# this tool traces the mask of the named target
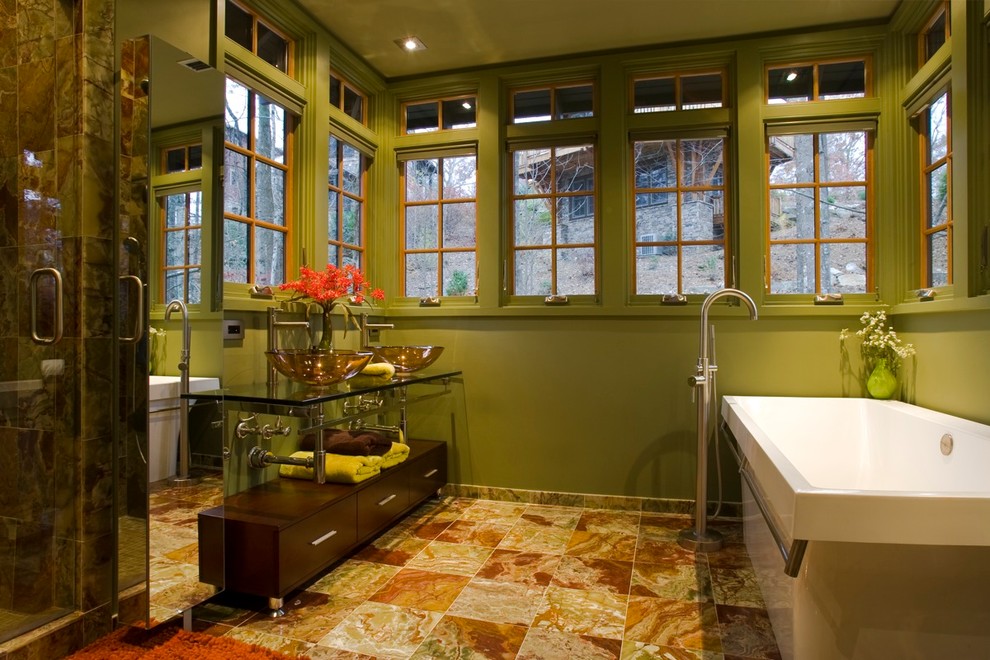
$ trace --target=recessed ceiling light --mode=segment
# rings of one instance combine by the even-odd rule
[[[396,39],[395,42],[400,48],[408,52],[413,52],[426,49],[425,45],[417,36],[409,36],[400,39]]]
[[[472,108],[472,104],[468,101],[463,101],[462,106],[465,110],[469,110]]]
[[[796,71],[791,71],[791,72],[787,74],[786,79],[787,82],[792,82],[796,79],[798,75]]]

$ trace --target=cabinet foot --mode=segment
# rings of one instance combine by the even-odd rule
[[[268,598],[268,606],[270,610],[269,615],[272,618],[283,617],[285,613],[282,608],[284,603],[282,598]]]

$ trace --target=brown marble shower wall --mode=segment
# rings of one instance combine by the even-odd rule
[[[112,533],[112,365],[113,299],[116,289],[113,254],[114,0],[0,0],[0,384],[21,380],[22,390],[0,396],[0,608],[29,613],[61,608],[90,612],[87,637],[109,628],[114,544]],[[64,331],[62,340],[51,347],[33,343],[29,275],[42,267],[57,269],[63,277]],[[55,292],[46,279],[38,288],[38,335],[51,336]]]

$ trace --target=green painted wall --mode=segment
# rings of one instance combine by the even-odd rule
[[[455,385],[450,397],[410,409],[414,431],[451,442],[451,482],[507,488],[685,499],[694,498],[696,442],[695,410],[686,380],[693,373],[698,351],[698,304],[677,310],[627,301],[629,277],[625,146],[628,128],[643,128],[643,118],[624,115],[624,80],[630,71],[685,63],[730,62],[736,211],[738,284],[761,302],[761,319],[753,322],[719,304],[712,311],[718,334],[719,393],[803,396],[863,396],[861,365],[855,343],[845,361],[838,338],[841,328],[857,329],[861,312],[891,305],[895,327],[919,348],[917,358],[906,366],[903,398],[923,406],[990,423],[990,304],[975,274],[977,223],[985,214],[975,147],[967,149],[966,133],[986,124],[987,104],[966,94],[968,76],[976,76],[972,49],[957,29],[953,47],[956,154],[957,286],[940,293],[939,301],[927,307],[913,298],[916,238],[911,218],[916,217],[912,140],[901,103],[903,90],[912,75],[911,30],[934,3],[907,3],[888,26],[609,55],[389,83],[373,97],[377,112],[372,125],[378,149],[369,184],[373,209],[369,224],[369,279],[390,294],[384,313],[397,328],[382,332],[383,344],[440,344],[446,349],[437,366],[463,370],[463,382]],[[776,304],[761,294],[764,218],[763,123],[781,111],[761,104],[763,60],[813,59],[858,48],[873,54],[878,98],[831,102],[826,115],[813,108],[793,111],[821,121],[865,113],[878,119],[876,209],[878,296],[852,297],[843,308],[812,308],[809,301],[789,306]],[[503,244],[502,174],[506,127],[500,124],[507,80],[538,78],[548,68],[592,73],[602,81],[601,122],[593,128],[601,138],[602,283],[600,303],[587,308],[551,309],[505,306],[498,290]],[[481,288],[477,302],[427,310],[395,297],[398,290],[398,176],[393,153],[398,146],[423,147],[434,137],[397,138],[400,101],[405,98],[429,98],[464,90],[478,91],[479,128],[452,138],[477,143],[479,162],[479,256]],[[245,321],[246,340],[224,347],[221,367],[226,384],[264,381],[265,319],[263,313],[227,301],[225,315]],[[730,457],[721,452],[726,500],[739,501],[739,485]],[[968,3],[953,0],[953,25],[965,25]],[[969,30],[977,34],[980,24],[974,12]],[[349,334],[339,345],[352,347],[357,337]],[[675,116],[661,124],[676,129]],[[309,253],[320,259],[319,242]]]

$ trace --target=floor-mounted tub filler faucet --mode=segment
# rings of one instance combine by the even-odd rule
[[[751,320],[756,320],[758,316],[756,304],[750,296],[741,290],[730,288],[723,288],[708,295],[702,303],[700,323],[699,352],[696,372],[687,382],[694,389],[697,409],[697,476],[695,526],[680,533],[678,541],[682,547],[698,552],[712,552],[721,548],[723,541],[722,536],[717,530],[707,530],[707,445],[710,409],[714,393],[715,374],[718,368],[714,359],[714,326],[709,326],[708,318],[711,305],[720,298],[735,297],[743,301],[749,310]]]
[[[188,421],[188,412],[189,400],[182,395],[189,395],[189,373],[191,334],[187,307],[181,300],[173,299],[166,306],[164,317],[165,321],[169,321],[173,311],[179,310],[182,321],[182,346],[178,368],[180,372],[180,426],[179,449],[179,465],[177,475],[170,479],[170,484],[178,486],[188,486],[195,485],[199,480],[191,477],[189,473],[189,455],[190,451]]]

